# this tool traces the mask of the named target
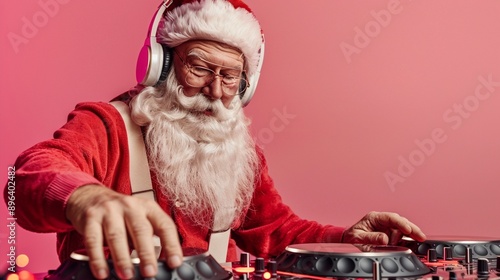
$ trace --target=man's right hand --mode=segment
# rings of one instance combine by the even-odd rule
[[[121,194],[102,186],[94,185],[87,185],[79,188],[72,193],[68,201],[66,209],[66,216],[76,229],[83,237],[89,260],[89,264],[94,276],[99,279],[106,279],[109,275],[109,269],[104,255],[103,244],[106,243],[110,251],[114,265],[121,279],[131,279],[134,274],[134,269],[131,261],[128,238],[132,241],[134,247],[140,259],[140,272],[143,277],[154,277],[158,270],[157,261],[152,240],[153,235],[157,235],[161,241],[163,256],[170,268],[176,268],[182,264],[182,252],[175,224],[171,218],[153,201]]]

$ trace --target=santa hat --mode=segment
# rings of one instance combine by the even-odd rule
[[[258,71],[259,64],[260,50],[263,43],[263,39],[260,26],[257,20],[248,6],[240,0],[175,0],[169,10],[165,13],[162,23],[157,35],[160,43],[164,44],[170,47],[175,47],[185,42],[197,39],[217,41],[237,48],[242,51],[245,58],[245,67],[249,76]]]

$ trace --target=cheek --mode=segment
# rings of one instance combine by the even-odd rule
[[[185,96],[190,97],[197,95],[199,93],[199,89],[195,89],[185,85],[183,85],[183,92]]]
[[[175,72],[178,83],[183,87],[184,95],[190,97],[195,95],[199,93],[199,89],[197,89],[193,88],[186,83],[185,78],[186,73],[176,70],[180,68],[176,68]]]

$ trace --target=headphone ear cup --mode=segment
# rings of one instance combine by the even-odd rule
[[[249,85],[244,92],[239,94],[241,95],[240,96],[243,107],[247,106],[248,104],[251,100],[255,92],[260,75],[264,58],[265,44],[264,36],[262,33],[262,44],[260,50],[259,49],[260,54],[258,63],[256,71],[251,76],[247,77],[245,73],[244,77],[247,81]],[[240,92],[241,92],[241,83],[240,85]]]
[[[136,80],[138,84],[142,84],[144,85],[148,77],[147,77],[149,72],[150,64],[150,56],[151,50],[150,46],[145,44],[141,49],[138,56],[136,67]]]
[[[148,31],[148,35],[138,57],[136,68],[136,79],[139,84],[146,86],[154,86],[166,78],[166,73],[170,67],[171,55],[169,55],[170,51],[166,51],[166,47],[157,42],[156,35],[162,18],[164,13],[172,3],[172,0],[164,0],[156,12],[150,23]]]
[[[137,64],[136,71],[136,77],[138,83],[146,86],[153,86],[157,84],[160,78],[164,63],[164,53],[162,45],[158,43],[151,41],[149,45],[144,45],[140,52]]]
[[[242,77],[242,78],[246,80],[246,82],[242,80],[240,83],[239,88],[239,95],[240,99],[243,99],[248,87],[248,82],[246,73],[243,72]]]
[[[255,73],[255,74],[249,77],[248,77],[247,81],[249,85],[244,91],[239,94],[243,107],[247,106],[248,104],[251,100],[253,96],[254,95],[258,80],[259,73]],[[240,83],[240,91],[242,86]]]
[[[170,48],[166,45],[161,44],[162,49],[163,53],[163,60],[161,72],[157,83],[158,84],[166,80],[168,73],[173,61],[172,49]]]

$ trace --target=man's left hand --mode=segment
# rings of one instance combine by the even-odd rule
[[[395,213],[385,212],[371,212],[366,215],[358,222],[344,232],[342,239],[342,243],[353,243],[366,244],[387,245],[387,244],[396,245],[403,236],[408,236],[420,242],[424,241],[426,238],[425,234],[414,224],[407,219]]]

